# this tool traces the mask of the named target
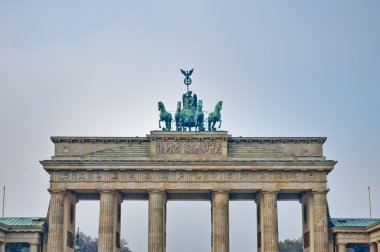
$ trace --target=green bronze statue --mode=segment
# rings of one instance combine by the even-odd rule
[[[182,119],[183,115],[182,117],[181,103],[179,100],[177,103],[177,109],[175,115],[176,131],[182,131]]]
[[[218,101],[215,107],[215,110],[209,114],[208,119],[208,130],[211,131],[216,131],[215,124],[219,121],[219,129],[221,126],[222,121],[221,118],[221,114],[220,112],[222,108],[222,101]]]
[[[198,100],[197,95],[192,93],[192,91],[189,91],[189,86],[192,82],[190,77],[194,69],[187,71],[180,69],[184,76],[185,76],[184,83],[187,87],[187,92],[182,95],[182,105],[180,100],[177,103],[177,107],[174,118],[176,126],[175,129],[177,131],[191,131],[194,126],[196,131],[205,131],[205,117],[203,109],[203,104],[202,100]],[[215,123],[219,122],[219,129],[221,126],[221,117],[222,101],[219,101],[216,105],[214,111],[210,113],[207,120],[208,124],[208,131],[216,131]],[[161,128],[161,122],[164,121],[166,126],[161,129],[164,131],[171,131],[172,116],[173,115],[166,111],[164,104],[160,101],[158,104],[158,108],[160,112],[159,119],[159,128]]]
[[[196,130],[201,131],[205,131],[204,122],[203,104],[202,100],[199,100],[198,104],[197,109],[194,116],[195,120],[195,126]]]
[[[159,118],[159,128],[161,128],[161,121],[164,121],[165,123],[165,128],[164,126],[163,131],[169,131],[171,130],[172,116],[169,112],[167,112],[163,103],[164,102],[160,102],[162,101],[158,102],[158,110],[160,111]]]

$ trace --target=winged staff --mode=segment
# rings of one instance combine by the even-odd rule
[[[184,84],[188,87],[192,82],[191,78],[190,77],[192,74],[194,69],[190,70],[191,71],[186,71],[182,69],[180,69],[180,70],[185,77],[184,82]]]

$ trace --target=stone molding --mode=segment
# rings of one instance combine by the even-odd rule
[[[51,182],[185,182],[206,182],[204,183],[213,182],[299,182],[318,182],[323,183],[327,182],[325,172],[317,171],[267,171],[245,170],[134,170],[129,170],[74,170],[71,171],[65,170],[51,172]],[[326,194],[328,190],[324,188],[320,190],[313,190],[313,193],[322,193]],[[64,193],[64,191],[53,191],[50,193]]]

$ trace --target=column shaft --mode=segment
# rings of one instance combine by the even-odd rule
[[[148,233],[148,252],[165,252],[166,248],[166,193],[163,191],[149,191],[149,206]]]
[[[5,243],[0,243],[0,252],[5,252]]]
[[[259,205],[260,209],[257,210],[260,211],[260,220],[261,226],[260,230],[261,234],[259,238],[261,239],[261,247],[260,251],[267,252],[278,252],[278,228],[277,205],[277,191],[272,191],[268,192],[261,192],[261,199]]]
[[[322,192],[317,191],[319,192],[313,192],[314,206],[314,251],[317,252],[328,252],[328,231],[327,214],[327,210],[326,191],[320,191]]]
[[[114,221],[116,217],[115,214],[115,192],[107,191],[100,193],[100,211],[99,224],[98,247],[98,252],[114,252]]]
[[[346,244],[338,244],[338,252],[346,252]]]
[[[371,243],[369,244],[370,250],[370,252],[376,252],[377,251],[377,247],[376,243]]]
[[[51,192],[51,198],[50,200],[48,222],[49,220],[48,239],[48,252],[63,252],[64,222],[64,192]]]
[[[221,192],[213,192],[212,199],[212,252],[229,252],[229,191],[223,191]]]
[[[380,252],[380,241],[378,242],[377,243],[377,252]]]
[[[29,251],[32,252],[38,252],[38,244],[30,244],[30,248]]]

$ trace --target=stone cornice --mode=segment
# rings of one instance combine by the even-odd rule
[[[40,162],[46,171],[55,170],[75,170],[79,169],[92,170],[111,170],[116,169],[120,170],[127,169],[136,169],[147,170],[151,169],[155,170],[166,169],[172,170],[183,169],[221,170],[237,170],[241,169],[256,170],[289,170],[287,171],[296,170],[313,170],[330,172],[334,167],[336,161],[327,160],[321,161],[307,161],[303,160],[291,161],[284,160],[248,161],[241,160],[237,161],[226,160],[220,161],[190,161],[144,160],[45,160]]]
[[[230,142],[234,142],[265,143],[316,143],[323,144],[328,139],[325,137],[230,137],[228,141]]]
[[[221,138],[225,139],[227,133],[223,131],[221,132],[211,132],[215,134],[211,135],[208,131],[209,134],[202,135],[202,132],[187,132],[186,131],[187,135],[182,137],[181,134],[173,134],[173,132],[168,132],[172,134],[164,134],[167,132],[162,132],[162,134],[156,134],[155,136],[147,135],[147,137],[86,137],[64,136],[52,136],[51,139],[53,143],[118,143],[149,142],[153,139],[163,139],[167,140],[170,139],[177,140],[183,138],[185,138],[189,140],[194,139],[202,140],[203,139],[209,139],[213,140]],[[229,143],[247,142],[250,143],[315,143],[322,144],[326,142],[327,137],[231,137],[231,135],[227,135],[227,139]],[[193,137],[189,136],[189,134],[193,133]]]

